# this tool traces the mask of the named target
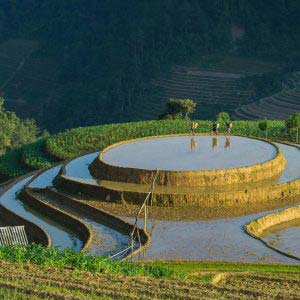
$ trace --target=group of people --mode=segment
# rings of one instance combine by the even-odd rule
[[[216,122],[214,122],[212,128],[212,133],[216,135],[218,135],[219,131],[220,124]],[[225,125],[226,129],[226,133],[229,135],[231,133],[232,123],[230,122],[226,122]]]
[[[218,135],[219,131],[220,124],[216,122],[214,122],[212,126],[212,134],[217,135]],[[192,122],[191,127],[191,132],[194,137],[195,132],[198,127],[198,123],[196,122]],[[230,135],[232,126],[232,123],[230,122],[226,122],[225,125],[226,129],[226,133],[229,135]]]

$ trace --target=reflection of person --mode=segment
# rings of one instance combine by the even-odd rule
[[[226,122],[226,133],[229,134],[230,134],[232,126],[232,123],[228,122]]]
[[[218,139],[215,137],[213,137],[212,140],[212,148],[218,147],[219,143],[218,145]]]
[[[219,123],[214,122],[212,128],[212,133],[216,135],[218,135]]]
[[[192,122],[191,127],[191,132],[193,136],[195,133],[196,128],[197,130],[198,124],[197,122],[196,122]]]
[[[194,138],[191,138],[191,142],[190,145],[191,149],[193,149],[197,147],[197,144]]]
[[[225,141],[224,148],[230,148],[231,146],[231,141],[229,137],[227,137]]]

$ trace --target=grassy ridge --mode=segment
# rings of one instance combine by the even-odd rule
[[[89,127],[78,128],[70,130],[49,138],[46,143],[47,150],[59,159],[66,159],[89,151],[100,150],[109,145],[120,141],[147,136],[158,135],[182,133],[190,133],[191,121],[185,120],[163,120],[161,121],[148,121],[131,123],[117,124]],[[265,135],[258,127],[258,122],[254,121],[235,121],[233,124],[232,134],[238,134],[259,137],[264,137]],[[285,127],[284,121],[270,121],[269,126],[268,135],[270,139],[291,139]],[[210,133],[212,126],[212,121],[197,121],[199,125],[197,132]],[[226,130],[221,127],[221,132]]]
[[[41,245],[31,244],[25,247],[21,246],[0,246],[0,260],[7,260],[19,263],[32,263],[45,266],[62,268],[66,267],[74,269],[92,272],[98,272],[116,275],[120,275],[135,276],[139,275],[144,276],[151,276],[156,278],[169,277],[174,277],[175,271],[171,271],[167,265],[161,266],[158,264],[155,265],[133,264],[129,262],[117,262],[105,257],[97,256],[93,256],[84,252],[77,252],[71,249],[60,250],[57,248],[46,248]]]
[[[49,267],[64,268],[68,268],[98,273],[103,273],[115,275],[138,276],[150,276],[156,278],[185,278],[195,276],[195,271],[207,272],[208,271],[229,272],[244,271],[242,272],[253,271],[276,272],[295,272],[300,274],[300,265],[273,264],[253,263],[218,262],[202,261],[198,262],[194,261],[154,261],[142,262],[114,261],[104,257],[91,255],[84,252],[77,252],[71,249],[46,248],[40,245],[35,244],[31,244],[25,247],[21,246],[0,246],[0,260],[6,260],[19,263],[32,263]]]
[[[102,125],[89,127],[81,127],[69,130],[25,146],[19,149],[0,157],[0,180],[3,181],[28,172],[34,169],[38,169],[51,166],[55,160],[61,160],[73,157],[87,152],[100,150],[109,145],[124,140],[155,135],[186,133],[190,132],[191,121],[187,120],[163,120],[159,121],[145,121],[130,123]],[[266,134],[259,129],[257,121],[233,121],[232,134],[238,134],[257,137],[264,137]],[[268,135],[269,139],[292,140],[292,138],[286,129],[284,121],[269,121]],[[197,132],[211,133],[212,121],[206,121],[200,120]],[[225,128],[221,126],[220,132],[225,131]]]

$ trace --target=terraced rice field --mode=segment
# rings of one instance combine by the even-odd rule
[[[82,242],[78,235],[74,231],[58,222],[44,215],[43,212],[33,208],[26,204],[18,198],[18,193],[22,190],[24,185],[30,180],[30,178],[26,178],[15,184],[4,193],[0,198],[0,204],[2,205],[11,211],[24,218],[31,221],[39,226],[52,236],[51,237],[52,246],[60,248],[65,248],[67,247],[75,249],[79,251],[83,246]]]
[[[207,118],[215,117],[217,110],[216,105],[220,111],[220,109],[232,111],[233,107],[241,103],[247,103],[248,99],[251,95],[251,91],[243,88],[240,83],[240,79],[245,76],[241,74],[207,71],[196,68],[181,67],[179,66],[174,68],[165,78],[162,78],[153,82],[154,87],[158,90],[157,94],[150,103],[144,103],[145,108],[142,105],[142,111],[148,109],[151,115],[154,111],[158,115],[163,112],[166,101],[171,98],[188,98],[192,99],[198,103],[199,109],[195,114],[196,117]]]
[[[193,215],[186,213],[190,217],[176,218],[177,214],[183,216],[184,212],[179,213],[171,208],[160,213],[156,212],[156,217],[154,223],[149,222],[149,228],[154,227],[151,231],[152,237],[152,242],[149,248],[142,256],[137,257],[137,259],[183,259],[206,260],[263,261],[296,263],[293,260],[283,256],[265,247],[265,245],[249,236],[242,230],[243,226],[252,220],[269,213],[270,210],[275,210],[294,203],[297,203],[297,199],[286,199],[284,203],[279,202],[275,205],[261,208],[257,207],[255,213],[252,213],[249,207],[240,212],[240,215],[233,215],[221,208],[219,214],[210,212],[201,213]],[[68,162],[65,167],[66,172],[65,175],[68,180],[77,182],[85,183],[96,186],[104,183],[98,182],[92,178],[88,168],[89,164],[97,157],[97,152],[85,155]],[[299,151],[297,148],[282,144],[277,144],[287,159],[287,163],[284,171],[278,181],[278,183],[282,183],[294,180],[299,178]],[[68,194],[62,189],[60,192],[79,201],[93,205],[98,208],[107,209],[112,213],[122,217],[127,221],[133,222],[133,218],[127,218],[129,209],[125,205],[121,208],[113,207],[108,205],[103,205],[103,201],[96,201],[84,200],[81,195]],[[164,217],[164,213],[173,216],[168,220]],[[143,220],[140,220],[139,226],[143,227]]]
[[[194,115],[196,118],[205,119],[215,118],[218,112],[223,111],[233,112],[236,107],[248,103],[253,98],[254,92],[251,88],[244,88],[241,80],[247,79],[247,76],[259,75],[277,70],[281,67],[273,63],[260,61],[249,58],[229,57],[216,58],[210,57],[202,58],[203,61],[200,65],[198,60],[186,66],[178,65],[174,66],[170,71],[160,78],[155,79],[152,83],[153,91],[153,96],[145,102],[139,103],[139,115],[145,119],[150,119],[157,116],[163,112],[166,101],[170,98],[188,98],[192,99],[198,103],[198,107]]]
[[[271,120],[282,119],[287,119],[291,115],[295,113],[300,111],[300,73],[298,72],[293,74],[286,82],[282,91],[269,97],[264,98],[252,103],[240,106],[236,109],[234,114],[235,118],[240,119],[254,120],[263,119],[267,118]]]
[[[81,299],[174,299],[182,300],[207,299],[278,299],[300,299],[299,292],[300,280],[298,272],[260,272],[256,271],[250,272],[219,272],[198,270],[196,265],[193,272],[186,274],[188,279],[156,279],[145,277],[135,277],[117,276],[64,269],[51,268],[29,264],[20,265],[10,262],[0,261],[0,297],[4,299]]]

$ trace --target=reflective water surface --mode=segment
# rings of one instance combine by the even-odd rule
[[[271,144],[258,140],[235,136],[226,137],[224,136],[196,136],[192,138],[188,136],[164,137],[130,142],[116,146],[103,153],[103,161],[109,164],[124,167],[128,167],[144,169],[177,170],[206,170],[230,168],[242,167],[260,163],[267,161],[275,157],[276,153],[276,148]]]
[[[171,259],[194,260],[207,260],[230,261],[253,262],[270,262],[293,263],[299,263],[299,261],[292,259],[278,253],[267,247],[260,241],[251,237],[244,231],[243,226],[252,220],[271,212],[265,212],[257,214],[241,217],[217,220],[184,222],[180,221],[155,221],[151,236],[152,242],[142,257],[136,257],[136,259]],[[124,218],[127,220],[133,221],[133,218]],[[143,226],[143,220],[140,220],[140,226]],[[151,228],[150,221],[148,227]]]
[[[30,207],[24,203],[18,198],[17,193],[21,191],[23,187],[31,178],[27,178],[17,183],[17,184],[12,187],[0,197],[0,203],[4,206],[11,211],[24,218],[30,221],[44,229],[48,233],[50,237],[52,242],[52,246],[62,248],[72,248],[78,251],[83,247],[83,243],[77,235],[76,233],[75,233],[67,227],[57,222],[46,216],[37,210]]]
[[[121,251],[128,247],[128,236],[121,233],[103,224],[103,220],[101,223],[101,219],[94,216],[90,216],[87,212],[73,208],[56,199],[55,196],[49,195],[43,195],[39,193],[35,193],[39,199],[56,207],[77,217],[81,220],[90,228],[93,233],[93,238],[89,248],[87,250],[88,253],[95,255],[101,256],[105,256],[112,255]]]
[[[29,187],[32,188],[45,188],[49,186],[52,186],[52,183],[54,179],[57,175],[61,167],[61,165],[59,165],[54,167],[53,167],[46,171],[42,173],[29,184]]]
[[[261,213],[235,218],[202,221],[157,221],[152,232],[152,244],[145,257],[149,259],[156,258],[166,258],[173,259],[177,258],[188,259],[250,261],[283,262],[295,263],[296,261],[274,252],[259,241],[247,235],[242,226],[253,220],[270,212],[261,212]],[[33,211],[16,198],[15,193],[30,179],[26,179],[15,186],[2,196],[0,201],[5,204],[12,210],[46,229],[53,239],[53,244],[63,247],[67,245],[79,250],[81,243],[74,235],[51,220],[47,220],[43,215]],[[98,184],[89,173],[88,166],[97,156],[97,152],[72,160],[66,167],[66,175],[81,181]],[[286,167],[278,182],[286,182],[300,178],[300,168],[299,149],[282,144],[278,144],[287,161]],[[32,183],[31,187],[44,187],[51,184],[59,168],[55,167],[44,174]],[[224,137],[218,137],[218,142],[210,140],[209,153],[221,148],[224,152],[235,147],[232,137],[230,142]],[[286,231],[282,232],[280,240],[284,242],[291,249],[298,249],[290,243],[291,236],[294,244],[299,239],[295,228],[291,228]],[[125,244],[125,239],[111,238],[110,234],[100,230],[98,235],[104,239],[99,241],[99,245],[107,239],[108,250],[115,243]],[[188,157],[200,149],[200,142],[196,140],[192,148],[188,136],[186,145],[189,152]],[[85,222],[89,223],[91,227],[96,225],[93,229],[96,233],[98,225],[94,223],[85,216],[81,216]],[[260,159],[266,159],[268,154],[270,159],[274,153],[272,147]]]
[[[283,228],[279,230],[268,234],[263,237],[263,239],[276,248],[280,250],[288,253],[300,258],[300,219],[299,219],[297,220],[296,220],[290,224],[285,224],[284,228]]]

